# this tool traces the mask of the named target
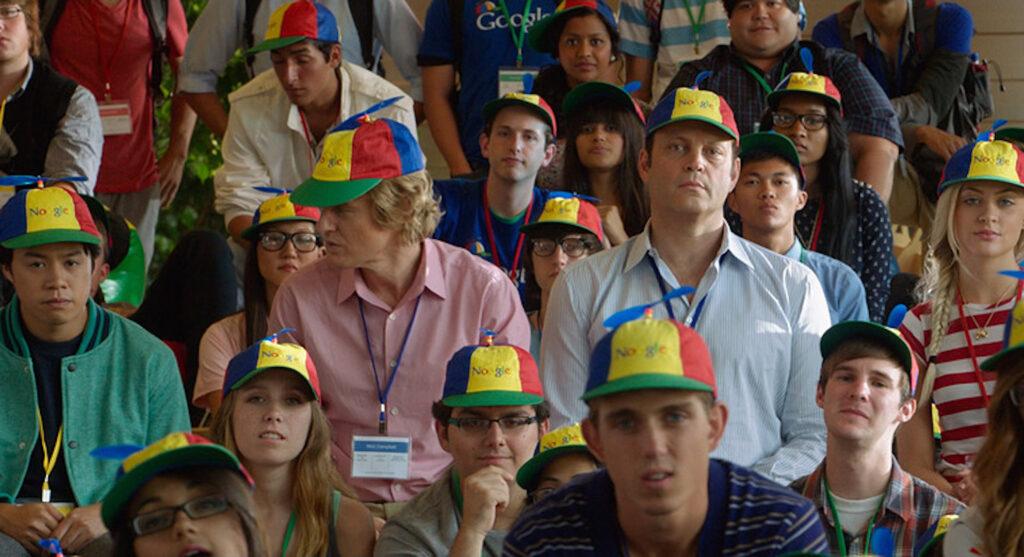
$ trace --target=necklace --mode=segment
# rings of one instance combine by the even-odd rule
[[[998,313],[998,307],[1013,288],[1014,284],[1012,284],[998,297],[998,301],[993,305],[992,310],[989,314],[983,326],[980,326],[974,315],[968,315],[976,330],[973,336],[975,340],[981,340],[987,338],[989,334],[987,328],[996,313]],[[963,300],[962,294],[960,294],[958,289],[958,294],[961,300]]]

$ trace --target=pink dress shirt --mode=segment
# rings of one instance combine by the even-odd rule
[[[332,455],[340,473],[361,500],[369,502],[406,501],[438,479],[452,459],[441,447],[434,432],[431,404],[441,398],[448,359],[461,347],[480,343],[482,327],[497,332],[496,341],[528,348],[531,333],[515,286],[498,268],[463,249],[430,239],[424,241],[419,267],[411,287],[395,307],[391,308],[371,292],[357,269],[332,269],[323,259],[289,278],[276,293],[268,329],[294,328],[293,340],[308,349],[320,375],[323,405],[332,427]],[[358,303],[362,302],[382,392],[391,375],[419,295],[423,297],[387,401],[388,434],[412,437],[412,454],[409,480],[382,480],[351,477],[353,434],[376,434],[380,407]]]

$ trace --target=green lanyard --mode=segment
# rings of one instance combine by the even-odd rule
[[[773,92],[773,88],[769,86],[767,82],[758,70],[751,66],[748,62],[744,61],[743,64],[744,68],[762,87],[766,94],[770,94]],[[785,77],[786,73],[788,62],[783,64],[781,76]]]
[[[288,549],[295,525],[296,521],[296,513],[293,511],[290,516],[290,518],[287,526],[283,545],[281,555],[281,557],[286,557],[287,549]]]
[[[837,510],[826,479],[823,477],[826,498],[832,513],[835,531],[840,555],[845,557],[847,552],[845,536],[840,523],[839,514]],[[869,523],[865,539],[865,550],[870,543],[875,521],[877,520],[884,506],[885,496],[884,494],[878,506]]]
[[[526,32],[526,22],[531,8],[532,0],[526,0],[525,7],[522,17],[522,22],[519,28],[518,36],[512,24],[510,14],[504,0],[499,0],[500,6],[504,15],[506,18],[513,42],[517,50],[516,68],[523,68],[523,48]]]
[[[694,54],[700,55],[700,43],[701,41],[700,34],[705,12],[706,0],[701,0],[699,13],[696,19],[694,17],[688,0],[683,0],[683,3],[694,33]]]

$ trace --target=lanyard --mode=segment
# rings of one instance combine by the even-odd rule
[[[63,428],[63,425],[60,426],[53,448],[51,455],[46,444],[44,428],[40,410],[37,405],[37,418],[40,434],[40,443],[43,453],[44,479],[42,485],[42,491],[41,498],[43,503],[49,503],[51,498],[51,491],[49,487],[49,477],[56,465],[57,459],[60,452]]]
[[[301,108],[296,107],[299,113],[307,146],[309,150],[310,170],[311,174],[315,171],[314,152],[314,145],[310,135],[307,121]]]
[[[422,298],[422,292],[418,297],[407,329],[390,377],[383,392],[381,391],[379,375],[376,368],[362,301],[361,298],[357,298],[364,331],[367,349],[370,357],[371,365],[375,379],[375,386],[377,389],[380,406],[378,432],[382,434],[387,433],[386,401],[394,380],[397,374],[418,310],[419,305]]]
[[[976,380],[978,383],[985,407],[988,407],[990,398],[985,386],[984,381],[978,362],[974,346],[968,331],[969,328],[965,316],[963,307],[964,301],[958,289],[957,296],[957,302],[960,320],[964,335],[967,342],[968,351],[972,361]],[[1020,302],[1024,286],[1024,282],[1020,282],[1017,287],[1016,302]],[[997,302],[997,306],[992,311],[996,311],[1000,302]]]
[[[817,251],[816,248],[818,242],[824,215],[824,201],[822,200],[816,215],[814,228],[809,248],[812,251]]]
[[[762,75],[760,71],[751,66],[747,61],[743,61],[743,65],[745,70],[759,83],[766,94],[771,94],[774,89],[770,86]],[[780,75],[784,76],[788,75],[786,73],[788,62],[782,64],[782,71]]]
[[[286,529],[281,555],[281,557],[286,557],[287,550],[289,546],[290,542],[296,522],[296,513],[293,511],[290,516],[288,524]]]
[[[108,103],[111,99],[111,72],[114,63],[121,51],[123,46],[129,21],[130,21],[135,3],[133,0],[129,0],[124,21],[122,25],[121,33],[112,56],[107,60],[104,50],[102,36],[98,23],[99,18],[96,13],[95,1],[89,1],[89,7],[91,16],[96,35],[100,65],[104,75],[105,99]]]
[[[827,500],[832,513],[835,531],[840,555],[845,557],[847,552],[845,536],[840,523],[839,514],[836,507],[826,479],[823,473],[824,488]],[[884,506],[885,496],[883,495],[878,507],[870,520],[866,534],[865,541],[866,546],[870,544],[873,530],[875,522],[878,518]]]
[[[525,7],[522,17],[522,21],[520,26],[518,35],[513,27],[510,14],[504,0],[499,0],[500,7],[508,23],[508,28],[511,34],[512,40],[517,50],[516,68],[523,68],[523,46],[526,33],[526,22],[531,8],[532,0],[526,0]]]
[[[700,54],[700,46],[701,38],[700,34],[705,12],[706,0],[701,0],[699,13],[696,19],[694,17],[688,0],[683,0],[683,4],[694,33],[694,54]]]
[[[688,325],[691,329],[696,329],[697,324],[702,314],[706,300],[710,291],[701,298],[695,309]],[[648,252],[647,259],[658,282],[659,288],[663,296],[667,295],[668,290],[662,277],[652,256]],[[675,320],[674,312],[671,306],[671,301],[666,301],[665,303],[670,319]]]
[[[484,186],[483,199],[485,222],[490,243],[493,262],[500,268],[501,264],[492,224],[488,202],[487,193],[487,185],[485,182]],[[509,278],[514,282],[519,263],[525,237],[520,231],[518,238],[511,267],[509,271]],[[533,205],[533,195],[525,213],[524,224],[529,223]]]

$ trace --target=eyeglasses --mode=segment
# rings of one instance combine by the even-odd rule
[[[1019,408],[1024,406],[1024,384],[1020,384],[1012,388],[1009,392],[1009,397],[1011,401],[1015,406]]]
[[[277,231],[259,232],[259,238],[260,244],[265,250],[273,252],[281,250],[290,239],[297,252],[309,252],[313,251],[322,244],[322,239],[317,233],[307,232],[286,233]]]
[[[593,249],[593,244],[586,239],[575,237],[564,237],[557,240],[545,238],[534,239],[530,240],[533,253],[539,256],[545,257],[552,255],[555,251],[556,246],[561,246],[564,253],[570,257],[578,257]]]
[[[22,7],[18,6],[7,6],[3,7],[0,7],[0,19],[7,20],[12,19],[23,13]]]
[[[793,126],[798,119],[806,129],[810,131],[814,131],[822,129],[828,120],[827,116],[819,114],[796,114],[789,112],[774,112],[772,115],[773,124],[781,128],[787,129]]]
[[[549,486],[547,486],[536,489],[528,494],[528,502],[532,504],[537,502],[545,498],[556,490],[558,488]]]
[[[456,426],[465,433],[473,435],[482,435],[488,432],[491,428],[491,424],[497,423],[502,431],[507,434],[513,433],[517,433],[527,426],[536,423],[538,420],[536,416],[508,416],[496,419],[480,418],[449,418],[448,423]]]
[[[151,512],[138,515],[130,521],[136,536],[144,536],[164,530],[173,526],[178,511],[184,511],[187,516],[192,519],[199,519],[215,515],[224,512],[229,509],[230,505],[224,496],[219,494],[215,494],[194,499],[176,507],[166,508]]]

